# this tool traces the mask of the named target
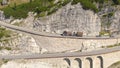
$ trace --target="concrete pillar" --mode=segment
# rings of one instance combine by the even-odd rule
[[[73,60],[77,61],[78,65],[77,64],[78,68],[82,68],[82,60],[80,58],[76,58]]]

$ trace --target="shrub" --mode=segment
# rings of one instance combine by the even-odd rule
[[[10,60],[6,59],[2,59],[3,61],[3,63],[6,63]]]
[[[98,34],[101,36],[105,35],[105,34],[109,36],[110,34],[111,33],[106,31],[102,31]]]
[[[11,48],[9,47],[5,47],[6,50],[11,50]]]
[[[26,18],[27,17],[27,13],[31,11],[35,12],[39,14],[40,13],[48,10],[48,6],[54,5],[53,4],[52,0],[34,0],[34,1],[27,3],[22,4],[13,6],[14,7],[9,6],[2,9],[3,10],[6,17],[14,16],[12,17],[17,18]]]
[[[108,13],[108,17],[111,17],[115,14],[112,12],[110,13]]]
[[[94,11],[94,12],[98,12],[98,11],[97,7],[93,4],[91,0],[73,0],[72,4],[76,4],[80,2],[83,8],[83,9],[87,10],[90,9]]]
[[[12,50],[11,49],[10,47],[6,47],[0,46],[0,50],[4,49],[8,50]]]
[[[70,2],[72,1],[70,0],[64,0],[62,4],[62,6],[64,6]]]
[[[10,33],[9,35],[10,31],[9,31],[4,28],[0,28],[0,38],[6,37],[10,37]]]
[[[111,13],[104,14],[103,17],[112,17],[114,14],[114,12],[109,12]]]
[[[0,4],[2,1],[4,0],[0,0]]]
[[[111,0],[115,3],[113,4],[120,5],[120,0]]]

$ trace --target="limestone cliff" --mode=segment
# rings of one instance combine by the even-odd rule
[[[44,50],[37,45],[35,40],[31,37],[27,35],[19,34],[21,35],[17,35],[7,39],[7,38],[3,40],[7,40],[5,41],[1,41],[0,44],[0,49],[1,47],[0,51],[0,55],[16,54],[30,53],[42,53],[43,51]]]
[[[49,16],[42,18],[40,18],[34,21],[33,25],[36,30],[40,30],[43,31],[56,33],[60,34],[64,31],[66,30],[68,31],[75,32],[79,31],[80,32],[84,32],[84,35],[90,36],[94,36],[99,35],[99,33],[101,29],[101,21],[97,14],[96,15],[93,11],[89,10],[84,10],[80,4],[73,5],[69,4],[65,6],[60,9],[55,13]]]
[[[110,29],[116,31],[114,30],[119,31],[120,31],[120,11],[116,11],[114,15],[112,20],[110,21],[112,22],[110,28]]]

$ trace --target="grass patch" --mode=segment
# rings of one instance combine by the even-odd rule
[[[13,16],[15,18],[26,18],[28,13],[28,12],[32,11],[30,12],[34,12],[37,13],[37,17],[42,17],[48,15],[49,15],[55,12],[60,8],[63,6],[64,6],[70,2],[71,2],[71,0],[67,0],[59,1],[58,3],[54,3],[54,0],[35,0],[27,3],[25,3],[18,5],[17,6],[15,2],[14,6],[10,7],[12,6],[8,6],[2,9],[3,10],[6,17],[9,18],[11,16]]]
[[[7,5],[0,5],[0,8],[5,8],[7,6],[14,6],[14,4],[19,5],[21,4],[30,2],[30,0],[9,0],[8,2],[10,3]],[[4,0],[0,0],[0,4],[2,1]]]
[[[74,4],[81,3],[81,4],[83,8],[83,9],[88,10],[89,9],[95,11],[93,12],[98,12],[98,9],[95,4],[94,5],[92,0],[73,0],[72,4]]]
[[[56,0],[30,0],[24,3],[19,3],[21,4],[16,3],[17,1],[15,0],[16,2],[13,2],[11,7],[11,5],[9,5],[6,7],[1,9],[3,10],[6,17],[9,18],[11,16],[13,16],[15,18],[26,18],[28,15],[27,16],[28,12],[33,12],[37,13],[37,16],[35,17],[41,17],[49,15],[55,12],[60,8],[63,6],[64,6],[70,2],[72,2],[72,5],[79,3],[81,3],[81,4],[83,8],[83,9],[88,10],[92,10],[96,13],[100,10],[97,8],[95,3],[104,4],[102,3],[109,1],[107,0],[72,0],[74,1],[70,0],[59,0],[59,2],[55,3],[53,2]],[[111,16],[114,14],[110,13],[109,16]]]
[[[4,0],[0,0],[0,4],[2,1]]]
[[[105,36],[104,35],[110,36],[110,32],[108,31],[101,30],[103,31],[99,32],[100,37],[101,36]]]
[[[113,16],[114,14],[114,12],[109,12],[111,13],[104,14],[103,17],[109,17],[109,18]]]
[[[108,17],[112,17],[114,14],[114,12],[110,12],[112,13],[108,13]]]
[[[4,37],[10,37],[10,33],[12,33],[10,31],[5,29],[6,28],[1,28],[0,26],[0,39]]]
[[[27,17],[27,13],[31,11],[33,12],[37,12],[38,14],[42,12],[46,11],[50,8],[47,8],[52,5],[53,5],[53,1],[45,0],[35,0],[31,2],[25,3],[18,5],[14,4],[14,6],[10,7],[12,6],[8,6],[2,9],[3,10],[6,17],[14,16],[12,17],[16,18],[26,18]]]
[[[9,47],[0,46],[0,50],[4,49],[9,50],[13,50]]]
[[[112,0],[115,5],[120,5],[120,0]]]
[[[116,44],[107,46],[107,48],[112,48],[113,47],[120,46],[120,42],[119,44]]]
[[[9,50],[13,50],[9,47],[4,47],[4,49]]]
[[[72,1],[70,0],[64,0],[62,4],[62,6],[64,6],[70,2]]]
[[[116,44],[107,46],[101,46],[101,48],[112,48],[118,46],[120,46],[120,43]]]
[[[7,63],[9,60],[7,59],[2,59],[3,63]]]

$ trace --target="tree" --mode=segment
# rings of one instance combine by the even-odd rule
[[[114,4],[119,5],[120,5],[120,0],[113,0]]]
[[[30,0],[30,4],[32,1],[33,0]]]

